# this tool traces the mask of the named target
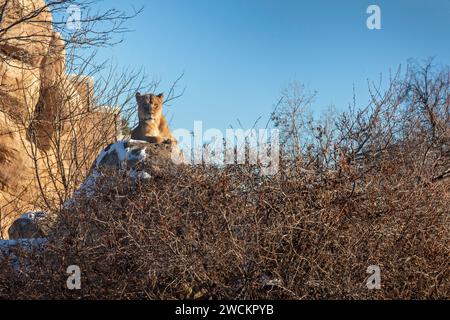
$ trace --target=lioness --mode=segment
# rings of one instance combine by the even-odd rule
[[[138,92],[136,96],[138,106],[139,126],[132,131],[131,139],[136,140],[140,140],[152,143],[164,143],[176,145],[177,143],[176,139],[172,136],[166,120],[162,113],[163,101],[163,94],[156,95],[150,94],[146,94],[142,95]]]

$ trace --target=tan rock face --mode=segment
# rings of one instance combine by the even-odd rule
[[[90,78],[68,76],[65,72],[66,64],[65,43],[59,34],[52,29],[52,20],[50,12],[46,9],[44,0],[0,0],[0,10],[4,9],[3,18],[0,22],[0,238],[8,238],[8,230],[12,223],[25,212],[39,210],[56,209],[68,194],[82,182],[98,152],[107,144],[114,141],[116,115],[91,110],[93,91],[93,82]],[[24,18],[28,21],[13,25]]]
[[[42,88],[49,88],[53,86],[58,85],[58,83],[62,78],[66,78],[65,72],[66,62],[65,43],[58,32],[53,32],[53,36],[50,42],[49,47],[48,54],[44,57],[40,66]]]
[[[40,70],[26,63],[1,55],[0,56],[0,110],[6,112],[18,121],[22,121],[25,125],[29,123],[34,114],[36,105],[38,100],[41,87],[40,76]]]
[[[36,195],[32,190],[36,190],[34,184],[33,164],[32,159],[27,155],[31,150],[31,144],[26,140],[21,138],[23,134],[20,126],[16,125],[12,119],[4,113],[0,111],[0,227],[0,236],[6,237],[6,232],[5,227],[11,224],[17,216],[16,212],[20,209],[30,210],[32,206],[30,204],[34,202]]]
[[[51,14],[47,8],[44,0],[0,0],[0,8],[4,8],[4,12],[3,17],[0,23],[0,52],[18,60],[23,61],[34,67],[40,67],[43,58],[46,56],[52,37],[52,19]],[[26,19],[27,23],[17,23]]]
[[[51,51],[49,47],[59,48],[62,38],[52,30],[52,18],[44,0],[0,0],[0,4],[3,14],[0,24],[0,109],[7,113],[17,120],[28,126],[34,114],[42,84],[42,74],[52,74],[48,67],[41,71],[44,60],[50,61],[53,69],[64,70],[64,62],[60,62],[60,54]],[[49,65],[48,61],[45,65]]]
[[[67,81],[65,73],[65,44],[59,33],[53,31],[51,14],[47,8],[44,0],[0,0],[0,8],[4,8],[4,14],[0,26],[0,110],[6,112],[15,119],[23,122],[24,126],[29,126],[32,119],[41,113],[46,114],[45,118],[49,118],[48,114],[54,110],[46,110],[42,104],[51,105],[45,102],[62,101],[61,93],[54,93],[56,97],[40,98],[54,87],[62,91],[67,89]],[[36,110],[38,102],[41,102],[40,110]],[[18,23],[22,19],[28,19],[24,22]],[[75,90],[69,88],[69,93]]]
[[[83,107],[88,111],[93,107],[94,101],[93,103],[94,97],[94,80],[90,77],[83,76],[77,75],[69,75],[68,78],[73,85],[76,90],[79,94],[82,100]]]
[[[31,159],[25,156],[26,150],[30,145],[27,140],[21,143],[20,134],[20,127],[14,124],[14,121],[4,113],[0,111],[0,189],[12,192],[18,192],[21,181],[26,180],[27,176],[32,172],[28,169],[32,167]],[[22,170],[16,170],[19,166]]]
[[[39,101],[36,108],[37,112],[32,126],[35,130],[38,147],[43,150],[49,150],[52,144],[52,139],[56,130],[63,131],[69,131],[79,119],[82,114],[80,110],[82,107],[82,101],[78,93],[69,80],[65,76],[61,76],[49,87],[42,87]],[[60,128],[62,124],[65,128]]]

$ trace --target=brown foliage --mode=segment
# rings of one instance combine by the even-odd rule
[[[27,256],[26,271],[14,276],[2,265],[0,279],[0,296],[10,298],[165,299],[194,298],[258,299],[336,299],[387,299],[398,298],[411,299],[448,298],[450,292],[449,273],[449,248],[448,181],[432,184],[418,180],[411,169],[404,167],[400,157],[385,157],[379,169],[368,173],[360,180],[333,172],[323,176],[292,169],[284,162],[282,172],[271,178],[257,177],[254,168],[233,166],[222,170],[210,168],[180,168],[173,174],[153,177],[144,183],[137,184],[120,173],[106,174],[100,183],[95,197],[82,199],[74,208],[61,213],[59,224],[44,250]],[[82,290],[73,292],[65,289],[66,269],[71,264],[80,265],[82,272]],[[379,265],[382,271],[382,290],[372,292],[366,288],[366,268],[371,265]]]
[[[0,298],[167,299],[209,299],[446,299],[450,296],[449,257],[449,195],[450,179],[443,177],[450,165],[449,142],[449,74],[446,70],[431,75],[428,68],[415,68],[401,81],[394,79],[386,92],[372,91],[372,103],[367,107],[335,117],[335,122],[316,123],[307,146],[299,146],[301,157],[281,157],[280,171],[270,178],[258,175],[258,167],[249,165],[222,167],[177,167],[170,171],[152,173],[151,178],[138,184],[122,171],[104,172],[93,197],[81,197],[73,208],[61,211],[58,223],[43,249],[28,253],[17,253],[23,266],[12,265],[6,258],[0,268]],[[66,267],[77,264],[82,270],[82,289],[77,291],[66,290]],[[367,268],[372,265],[381,267],[381,290],[367,290]]]

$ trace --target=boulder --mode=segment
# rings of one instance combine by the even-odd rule
[[[181,153],[177,147],[170,144],[154,144],[143,141],[131,140],[119,141],[110,145],[101,152],[92,166],[91,173],[80,187],[74,194],[74,197],[65,204],[66,208],[71,207],[79,197],[89,197],[94,196],[96,191],[98,178],[102,176],[103,172],[119,171],[126,172],[129,177],[133,180],[144,180],[165,174],[176,174],[176,165],[181,164],[180,159]]]
[[[91,173],[80,187],[74,194],[72,198],[63,205],[64,210],[53,217],[51,224],[48,228],[48,235],[51,237],[58,233],[58,236],[69,235],[73,230],[67,226],[62,217],[65,214],[71,214],[76,207],[82,205],[88,201],[94,200],[97,196],[108,194],[114,189],[116,193],[118,188],[136,188],[138,184],[146,181],[150,179],[158,179],[169,176],[176,177],[178,174],[180,152],[177,146],[169,144],[163,144],[149,143],[145,141],[129,140],[124,140],[111,144],[103,150],[92,165]],[[90,227],[88,234],[84,235],[84,242],[93,244],[97,242],[99,234],[97,232],[96,227]],[[128,177],[129,184],[123,184],[123,177]],[[178,161],[173,161],[173,157]]]
[[[163,144],[149,143],[144,141],[132,140],[127,141],[120,141],[109,146],[101,152],[94,165],[95,168],[101,169],[105,168],[110,169],[118,169],[133,170],[138,173],[143,170],[147,170],[153,172],[160,172],[165,169],[170,168],[179,163],[173,160],[174,155],[180,155],[180,151],[176,145],[161,143]]]
[[[10,240],[31,239],[42,238],[46,235],[43,227],[41,224],[45,217],[45,213],[41,212],[28,212],[15,221],[11,226],[8,231],[9,237]]]

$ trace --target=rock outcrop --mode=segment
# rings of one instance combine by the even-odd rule
[[[69,184],[76,186],[90,169],[89,165],[105,145],[115,140],[117,133],[115,123],[118,119],[117,114],[96,111],[93,105],[92,90],[84,90],[85,86],[91,88],[93,80],[85,77],[72,76],[65,73],[66,65],[65,43],[60,34],[53,29],[51,15],[44,0],[0,0],[0,7],[2,14],[0,21],[0,238],[8,238],[7,231],[13,222],[25,212],[44,209],[43,207],[56,206],[61,200],[60,189],[66,189]],[[74,175],[75,170],[80,176],[79,180],[68,176],[68,172]],[[55,145],[55,136],[60,145]],[[75,168],[74,162],[82,165]]]
[[[28,126],[34,114],[41,88],[41,69],[44,59],[49,53],[52,40],[56,35],[52,28],[52,17],[45,4],[45,0],[0,0],[0,8],[2,8],[2,17],[0,25],[0,110],[14,116],[12,117]]]
[[[174,148],[171,144],[155,144],[137,140],[129,140],[127,141],[120,141],[110,145],[101,152],[94,165],[97,168],[119,169],[140,170],[142,164],[153,171],[159,171],[167,166],[171,166],[177,162],[172,160],[174,151],[179,154],[178,146]]]
[[[96,184],[99,177],[106,171],[121,171],[126,172],[131,179],[140,180],[148,179],[155,175],[170,174],[174,172],[175,166],[183,163],[183,157],[181,152],[178,147],[170,144],[156,144],[135,140],[128,140],[126,141],[119,141],[110,145],[102,151],[93,164],[90,175],[75,193],[74,198],[67,202],[68,206],[75,201],[77,197],[92,196],[95,194]]]
[[[0,45],[1,51],[11,58],[21,60],[25,62],[34,68],[39,68],[44,57],[48,54],[52,37],[53,39],[52,17],[44,0],[0,0],[0,7],[2,10],[2,18],[0,22]]]

